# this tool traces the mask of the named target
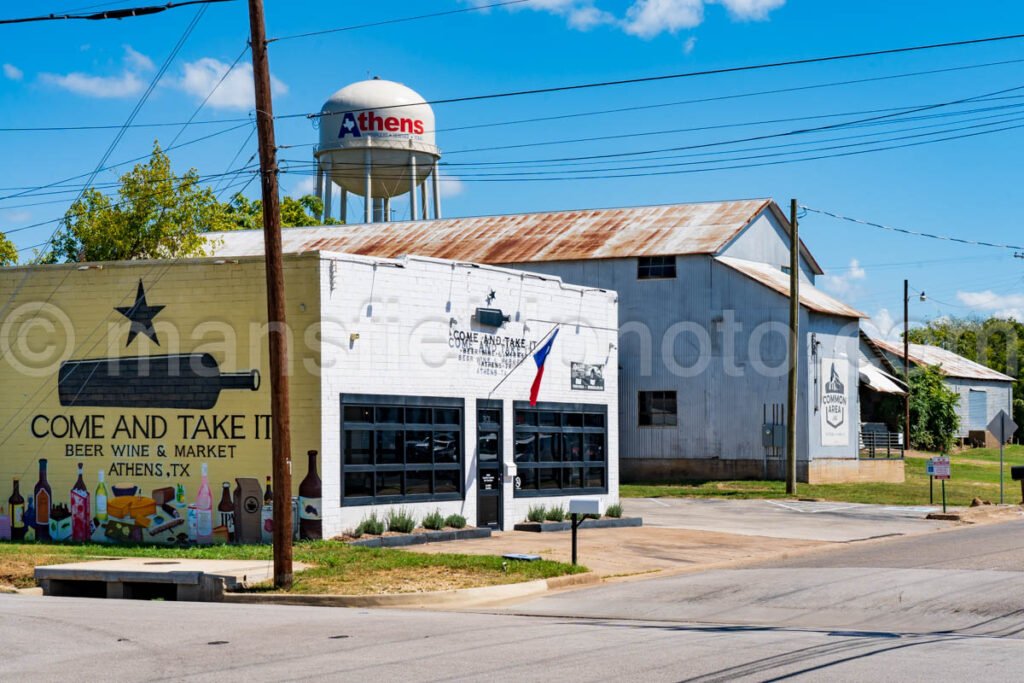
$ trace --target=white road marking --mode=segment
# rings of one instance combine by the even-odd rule
[[[654,498],[648,498],[647,500],[656,504],[660,505],[664,507],[672,507],[672,506],[658,499]]]

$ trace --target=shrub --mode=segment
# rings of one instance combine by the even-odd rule
[[[561,505],[550,508],[546,512],[545,518],[547,521],[558,522],[565,521],[565,510]]]
[[[606,516],[613,518],[621,518],[622,514],[622,506],[618,503],[614,503],[616,504],[609,505],[606,510]]]
[[[444,525],[456,529],[461,529],[465,527],[467,522],[465,517],[459,514],[453,514],[444,519]]]
[[[542,505],[531,505],[529,509],[528,508],[527,520],[531,522],[535,522],[539,523],[545,521],[546,513],[546,508]]]
[[[416,520],[412,513],[404,508],[392,509],[387,512],[387,527],[389,531],[400,533],[410,533],[416,528]]]
[[[385,522],[379,518],[376,512],[372,512],[369,516],[363,519],[357,527],[354,533],[358,538],[364,534],[375,535],[380,535],[384,533],[385,529]]]
[[[445,525],[445,518],[439,510],[436,510],[428,514],[424,517],[422,524],[423,527],[429,530],[441,530]]]
[[[960,396],[944,383],[945,374],[938,366],[926,366],[912,370],[910,377],[910,414],[911,426],[910,437],[912,447],[928,451],[947,452],[952,446],[960,426],[960,421],[956,411]]]

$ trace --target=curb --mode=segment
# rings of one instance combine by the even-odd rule
[[[274,593],[224,593],[223,602],[242,604],[263,604],[338,607],[426,608],[443,607],[473,607],[536,596],[550,591],[572,586],[579,586],[600,583],[603,579],[594,573],[584,573],[501,585],[430,592],[375,595],[288,594]]]
[[[639,517],[629,517],[627,518],[603,518],[598,520],[588,519],[580,522],[579,529],[593,529],[639,527],[643,526],[643,520]],[[527,522],[515,524],[512,528],[516,531],[520,531],[540,533],[562,532],[571,530],[572,524],[571,520],[561,522]]]
[[[422,533],[359,539],[347,542],[350,546],[377,548],[389,548],[404,547],[429,543],[471,539],[486,538],[492,536],[492,529],[485,527],[445,531],[430,531]]]

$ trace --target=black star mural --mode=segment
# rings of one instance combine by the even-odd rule
[[[115,307],[117,311],[129,319],[131,323],[126,346],[130,345],[138,334],[144,334],[159,346],[160,343],[153,325],[153,319],[166,306],[152,306],[148,305],[142,281],[140,280],[138,286],[136,299],[133,305],[129,307]]]

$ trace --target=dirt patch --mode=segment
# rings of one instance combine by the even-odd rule
[[[366,574],[362,573],[346,576],[329,575],[325,576],[308,575],[301,577],[301,592],[317,594],[366,595],[431,592],[496,585],[517,582],[521,579],[508,575],[442,567],[401,567]]]

